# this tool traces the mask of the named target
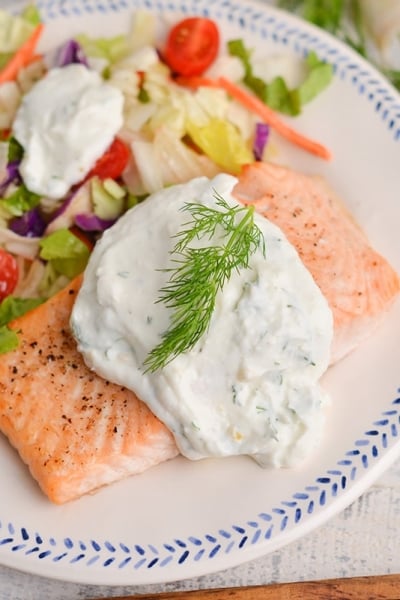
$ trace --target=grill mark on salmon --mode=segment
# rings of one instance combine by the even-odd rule
[[[44,492],[53,502],[60,504],[130,475],[139,473],[152,466],[176,456],[178,451],[171,433],[131,391],[102,379],[86,367],[69,329],[69,319],[73,303],[81,282],[79,277],[65,289],[36,309],[15,320],[10,326],[19,332],[20,345],[16,350],[2,356],[0,360],[0,428],[17,450]]]
[[[254,204],[256,210],[280,227],[288,239],[294,246],[330,305],[334,319],[334,338],[332,350],[332,363],[344,357],[372,332],[400,292],[399,276],[387,261],[372,248],[365,234],[344,205],[322,179],[305,175],[278,165],[259,162],[244,167],[233,193],[237,200],[245,204]]]

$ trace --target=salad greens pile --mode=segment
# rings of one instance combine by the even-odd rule
[[[305,62],[308,72],[306,76],[299,86],[294,89],[290,89],[282,76],[277,76],[268,83],[259,77],[254,75],[251,60],[251,51],[247,49],[241,39],[236,39],[227,42],[229,54],[237,57],[242,61],[245,73],[243,81],[260,99],[273,109],[288,115],[295,116],[301,113],[302,107],[312,100],[330,84],[333,74],[333,69],[331,65],[319,59],[315,52],[310,52],[306,57]]]

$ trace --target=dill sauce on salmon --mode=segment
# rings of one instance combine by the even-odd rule
[[[151,373],[146,371],[143,364],[148,354],[161,340],[162,333],[168,328],[171,312],[162,302],[157,302],[159,291],[167,282],[169,275],[165,270],[173,266],[171,253],[176,243],[176,235],[189,218],[182,210],[186,202],[196,202],[216,209],[216,191],[231,205],[237,205],[230,194],[237,180],[229,175],[219,175],[211,181],[204,177],[160,191],[130,211],[105,233],[94,249],[72,312],[71,325],[80,350],[88,366],[101,376],[134,391],[172,432],[181,453],[191,459],[244,454],[252,456],[262,465],[280,467],[296,464],[309,454],[319,441],[323,427],[326,397],[318,382],[329,363],[333,328],[331,309],[293,247],[278,227],[256,213],[253,218],[265,237],[266,257],[260,250],[250,257],[249,268],[234,272],[218,296],[208,331],[191,350],[179,355],[163,368]]]
[[[331,363],[339,361],[373,333],[400,294],[400,277],[388,261],[372,247],[365,233],[341,200],[337,196],[326,181],[321,178],[304,174],[285,167],[268,163],[257,162],[244,168],[233,191],[234,198],[240,203],[253,205],[258,212],[280,227],[295,248],[328,302],[333,314],[334,324],[334,336],[331,355]]]

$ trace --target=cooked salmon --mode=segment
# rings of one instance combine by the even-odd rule
[[[55,503],[64,503],[124,477],[141,472],[150,467],[177,455],[178,451],[170,432],[132,392],[99,377],[86,367],[69,330],[69,319],[74,299],[80,285],[80,279],[76,279],[64,290],[34,310],[9,325],[19,332],[20,343],[18,349],[0,357],[0,429],[15,447],[46,495]]]
[[[55,503],[64,503],[129,475],[135,474],[177,455],[178,450],[170,432],[131,391],[102,379],[86,367],[69,329],[70,313],[81,282],[79,277],[64,290],[33,311],[14,321],[10,326],[19,331],[20,345],[16,350],[2,356],[0,360],[0,429],[15,447],[46,495]],[[390,264],[372,248],[363,232],[346,209],[322,180],[297,173],[286,168],[266,163],[258,163],[244,168],[234,191],[237,200],[246,204],[253,203],[256,209],[280,227],[294,246],[330,304],[334,315],[335,333],[332,362],[344,356],[371,332],[372,327],[386,311],[400,291],[400,279]]]
[[[247,204],[254,204],[257,210],[281,228],[288,239],[294,246],[327,300],[332,310],[334,319],[334,338],[332,350],[332,362],[339,360],[353,349],[373,331],[374,327],[389,308],[400,291],[400,278],[388,262],[372,248],[365,234],[342,203],[322,178],[308,176],[278,165],[259,162],[245,167],[233,192],[238,201]]]

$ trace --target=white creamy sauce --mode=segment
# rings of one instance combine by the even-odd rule
[[[55,199],[62,198],[74,184],[81,181],[111,144],[115,135],[123,124],[123,95],[119,90],[104,82],[99,74],[79,64],[73,64],[65,67],[53,69],[24,96],[13,125],[13,134],[24,149],[24,156],[19,170],[28,189],[40,195]]]
[[[197,202],[216,208],[215,189],[229,204],[235,204],[230,193],[237,180],[227,175],[219,175],[212,180],[199,178],[185,184],[164,189],[130,211],[105,233],[94,249],[72,313],[71,324],[80,350],[89,366],[102,376],[133,390],[167,426],[174,434],[181,453],[192,459],[243,454],[252,455],[260,464],[279,467],[294,465],[307,456],[320,440],[327,397],[317,381],[328,367],[333,328],[331,312],[319,289],[280,229],[261,216],[255,214],[255,221],[264,234],[266,257],[260,250],[251,257],[250,268],[234,273],[218,297],[209,329],[192,350],[178,356],[162,369],[152,373],[144,373],[143,363],[149,353],[161,340],[161,335],[168,327],[171,314],[163,303],[156,303],[160,289],[170,276],[162,270],[171,266],[171,252],[176,242],[173,237],[191,217],[181,210],[185,202]]]

